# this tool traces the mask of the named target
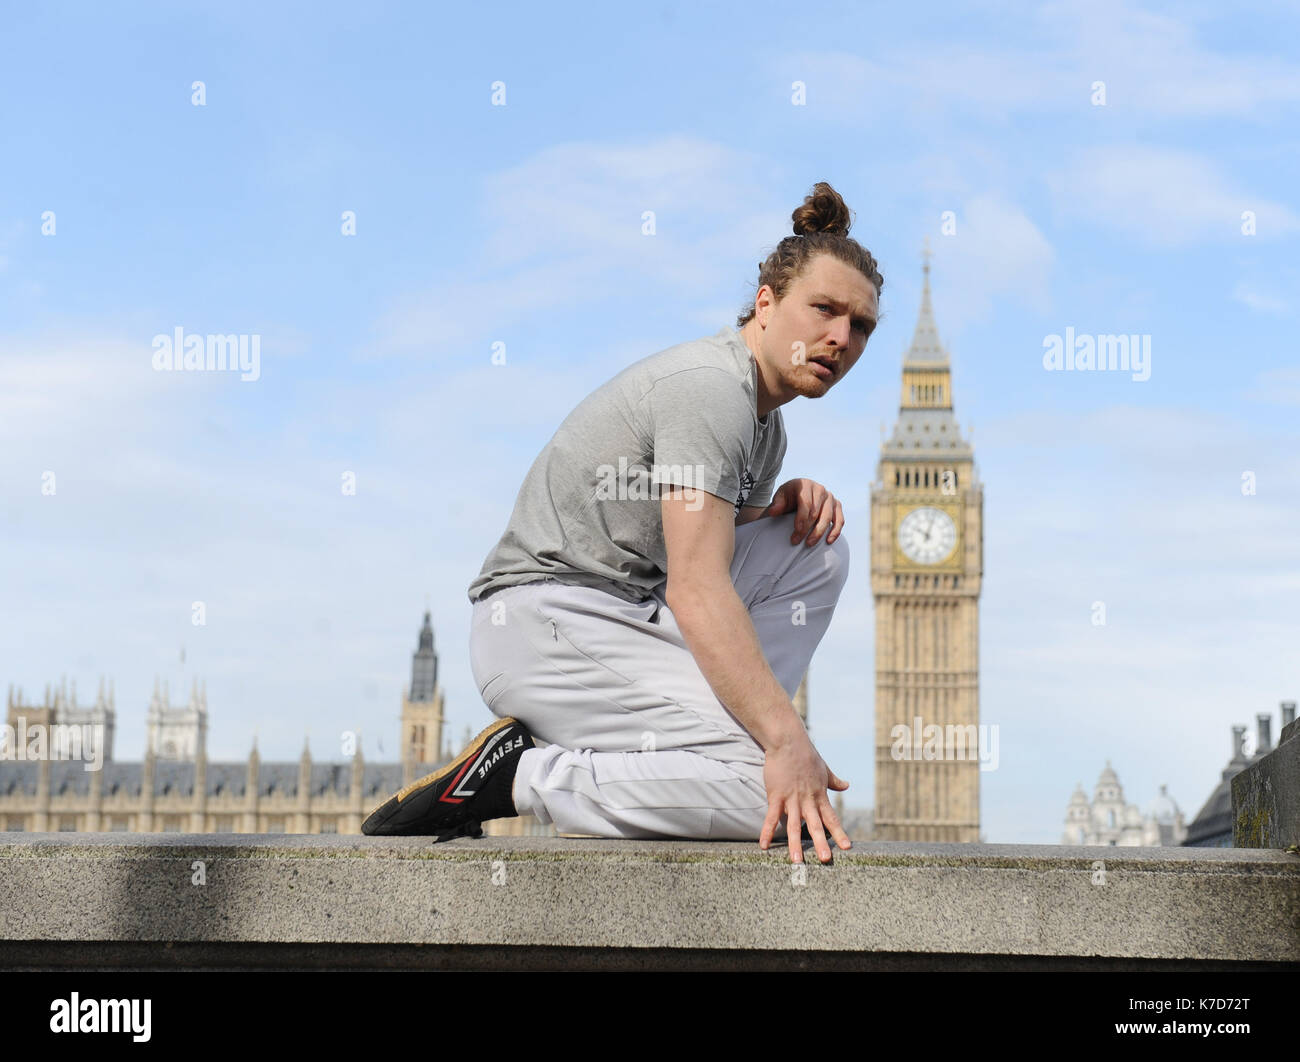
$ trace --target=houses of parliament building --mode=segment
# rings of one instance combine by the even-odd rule
[[[0,742],[0,830],[42,832],[118,832],[359,834],[364,817],[397,790],[435,769],[454,755],[444,743],[445,715],[430,613],[426,611],[413,658],[411,683],[402,696],[401,763],[366,763],[357,737],[347,763],[314,763],[306,743],[298,762],[262,762],[255,741],[246,763],[211,762],[206,753],[208,718],[206,690],[195,681],[188,704],[173,706],[166,684],[155,687],[148,711],[144,762],[121,762],[113,759],[116,725],[113,689],[100,686],[94,705],[78,705],[75,686],[47,687],[41,704],[27,704],[21,690],[7,692],[7,749]],[[484,823],[486,834],[550,834],[552,829],[529,816]],[[27,758],[27,734],[56,735],[58,740],[38,757]],[[96,735],[95,765],[83,746],[70,758],[69,736]]]

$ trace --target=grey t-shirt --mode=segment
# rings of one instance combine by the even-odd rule
[[[592,393],[568,415],[531,466],[520,489],[506,531],[489,554],[467,593],[473,603],[488,589],[548,579],[599,588],[629,601],[642,601],[668,577],[660,498],[663,483],[693,487],[734,502],[734,507],[769,505],[786,449],[786,435],[779,407],[760,420],[757,416],[757,366],[740,332],[726,325],[715,335],[678,344],[633,363]]]

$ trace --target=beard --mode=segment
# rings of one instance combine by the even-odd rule
[[[826,393],[830,387],[836,380],[836,376],[832,375],[823,377],[813,368],[811,359],[806,363],[793,366],[794,371],[788,381],[793,390],[803,396],[818,397]]]

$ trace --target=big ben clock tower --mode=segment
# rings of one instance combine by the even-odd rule
[[[914,336],[903,361],[901,405],[892,436],[883,444],[871,501],[871,577],[876,619],[875,778],[875,840],[974,842],[979,841],[978,662],[978,604],[982,572],[982,491],[970,443],[962,438],[953,411],[949,356],[939,340],[931,305],[927,240],[922,298]]]

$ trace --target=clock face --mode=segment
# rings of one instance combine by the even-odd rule
[[[908,559],[920,564],[936,564],[950,555],[956,542],[956,528],[951,516],[943,510],[931,507],[920,507],[909,512],[900,522],[898,534],[900,548]]]

